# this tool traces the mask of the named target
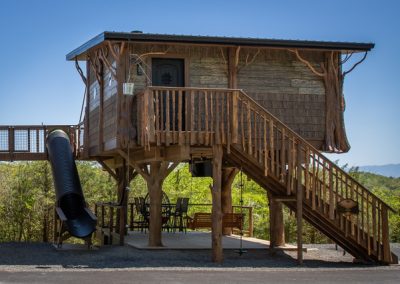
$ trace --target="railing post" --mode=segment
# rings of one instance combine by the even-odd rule
[[[239,91],[235,90],[232,94],[232,107],[231,130],[231,135],[232,143],[235,144],[239,143],[238,140],[238,99]]]
[[[8,148],[10,157],[10,161],[13,161],[14,157],[14,151],[15,141],[14,128],[12,127],[10,127],[8,133],[8,141],[9,143]]]
[[[249,207],[249,237],[253,237],[254,226],[253,221],[253,207]]]
[[[296,200],[297,233],[297,256],[298,264],[301,265],[303,264],[303,249],[302,228],[303,203],[303,199],[302,176],[302,165],[301,163],[302,159],[301,144],[298,140],[297,143],[297,177]]]
[[[388,222],[388,210],[386,206],[382,206],[381,215],[382,213],[382,235],[383,255],[383,262],[388,264],[393,262],[392,261],[392,260],[390,248],[389,229]]]
[[[155,121],[154,105],[153,94],[153,90],[147,89],[146,88],[145,94],[148,110],[148,114],[146,118],[147,121],[146,124],[148,127],[148,136],[149,142],[155,142]]]

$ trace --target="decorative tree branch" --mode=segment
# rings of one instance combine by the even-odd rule
[[[111,51],[112,56],[117,63],[121,62],[120,61],[121,56],[123,53],[125,46],[125,42],[118,43],[112,44],[111,41],[107,41],[107,43],[110,53]]]
[[[179,162],[174,162],[170,164],[166,171],[164,179],[165,178],[179,165]],[[168,162],[164,162],[167,163],[168,166],[169,162]]]
[[[257,50],[252,56],[250,60],[249,61],[250,55],[250,53],[247,54],[246,57],[244,65],[238,68],[238,71],[242,70],[241,69],[250,65],[254,62],[260,52],[260,49],[257,49]],[[239,60],[239,56],[237,56],[237,60]],[[238,61],[237,64],[238,66]]]
[[[88,58],[89,63],[93,70],[97,81],[98,81],[99,84],[101,84],[101,62],[98,57],[96,53],[95,51],[94,56],[89,55]]]
[[[108,58],[108,49],[106,48],[102,48],[98,50],[99,57],[110,72],[112,76],[113,76],[115,80],[117,80],[116,69],[109,61]]]
[[[295,50],[293,50],[289,49],[290,52],[295,53],[298,59],[303,63],[307,65],[312,72],[318,76],[323,77],[326,75],[325,72],[319,72],[312,66],[310,62],[301,57],[297,49]],[[322,65],[321,66],[322,68]]]
[[[341,65],[345,64],[352,56],[354,53],[348,53],[344,56],[346,57],[342,60],[341,59],[341,63],[340,61]]]
[[[134,61],[129,65],[133,64],[134,65],[139,64],[138,66],[142,71],[148,81],[148,82],[151,86],[151,80],[149,75],[148,75],[146,70],[148,70],[150,69],[148,65],[146,62],[145,58],[149,56],[160,55],[164,55],[168,53],[170,49],[170,47],[169,47],[164,51],[154,52],[152,51],[147,53],[139,54],[132,53],[129,55],[131,60],[132,58]],[[131,67],[132,66],[129,66],[129,71]],[[127,77],[130,77],[130,73],[129,76]],[[142,67],[145,66],[145,68]]]
[[[223,48],[220,48],[220,51],[221,55],[224,65],[225,67],[226,65],[226,68],[224,72],[225,72],[226,76],[229,76],[229,71],[228,62],[225,56]]]
[[[78,62],[77,57],[75,57],[75,66],[82,80],[85,85],[87,84],[87,80]]]
[[[366,59],[367,55],[368,52],[366,51],[364,55],[361,60],[360,60],[356,63],[347,71],[343,72],[343,75],[342,76],[344,77],[349,73],[351,72],[360,64]]]
[[[329,152],[347,152],[350,148],[346,135],[343,116],[344,106],[344,100],[342,88],[343,84],[344,75],[340,74],[339,75],[340,67],[339,53],[334,51],[328,52],[325,53],[325,61],[320,63],[321,72],[315,69],[310,62],[300,56],[298,50],[289,50],[290,52],[295,53],[298,60],[305,64],[314,74],[322,78],[324,83],[326,96],[325,99],[326,110],[325,117],[325,139],[323,149]]]

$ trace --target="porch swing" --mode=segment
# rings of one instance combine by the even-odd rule
[[[242,194],[243,188],[243,179],[241,173],[241,190],[240,213],[224,213],[222,216],[222,228],[227,228],[238,229],[240,232],[240,247],[239,251],[241,255],[246,252],[242,247],[243,225],[244,216],[243,211],[243,198]],[[193,217],[187,217],[187,228],[194,230],[199,229],[210,229],[212,226],[212,213],[196,212]],[[203,160],[200,162],[195,163],[192,160],[191,165],[195,165],[196,170],[191,169],[192,175],[196,177],[201,176],[212,176],[212,165],[210,160]],[[210,171],[207,169],[211,169]]]

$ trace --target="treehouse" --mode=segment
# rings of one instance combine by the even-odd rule
[[[296,212],[298,229],[298,257],[302,259],[302,218],[308,222],[357,258],[384,263],[397,263],[397,258],[389,249],[388,214],[390,207],[325,157],[321,152],[343,153],[351,149],[345,132],[343,86],[344,77],[365,59],[374,44],[358,43],[219,37],[148,34],[136,31],[130,33],[104,32],[67,54],[67,60],[73,61],[86,87],[85,105],[82,123],[68,128],[77,159],[96,160],[117,180],[120,203],[118,217],[120,242],[123,243],[126,225],[127,197],[126,189],[133,176],[140,174],[147,182],[150,198],[149,246],[161,246],[161,214],[162,184],[166,176],[181,162],[204,164],[203,174],[212,176],[212,244],[214,261],[222,261],[221,234],[229,233],[222,226],[223,216],[232,212],[231,184],[239,169],[263,187],[270,201],[270,221],[271,247],[284,244],[282,204]],[[25,159],[30,155],[43,158],[46,154],[39,141],[48,132],[46,128],[26,127],[24,134],[28,142],[14,142],[16,133],[23,130],[10,127],[0,130],[0,139],[4,140],[0,159],[7,160]],[[346,71],[341,66],[355,53],[363,53],[360,61]],[[26,145],[24,154],[14,148],[21,143]],[[86,63],[86,70],[81,69],[79,62]]]

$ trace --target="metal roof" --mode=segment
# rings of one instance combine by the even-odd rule
[[[369,51],[374,47],[374,43],[341,42],[325,41],[291,40],[277,39],[255,38],[227,37],[205,36],[181,35],[155,34],[136,32],[126,33],[128,32],[107,32],[107,31],[98,35],[74,50],[66,55],[66,60],[83,59],[82,57],[89,49],[98,45],[107,40],[139,42],[158,43],[178,43],[212,45],[235,46],[263,47],[282,48],[291,48],[312,49],[327,50],[350,51]]]

